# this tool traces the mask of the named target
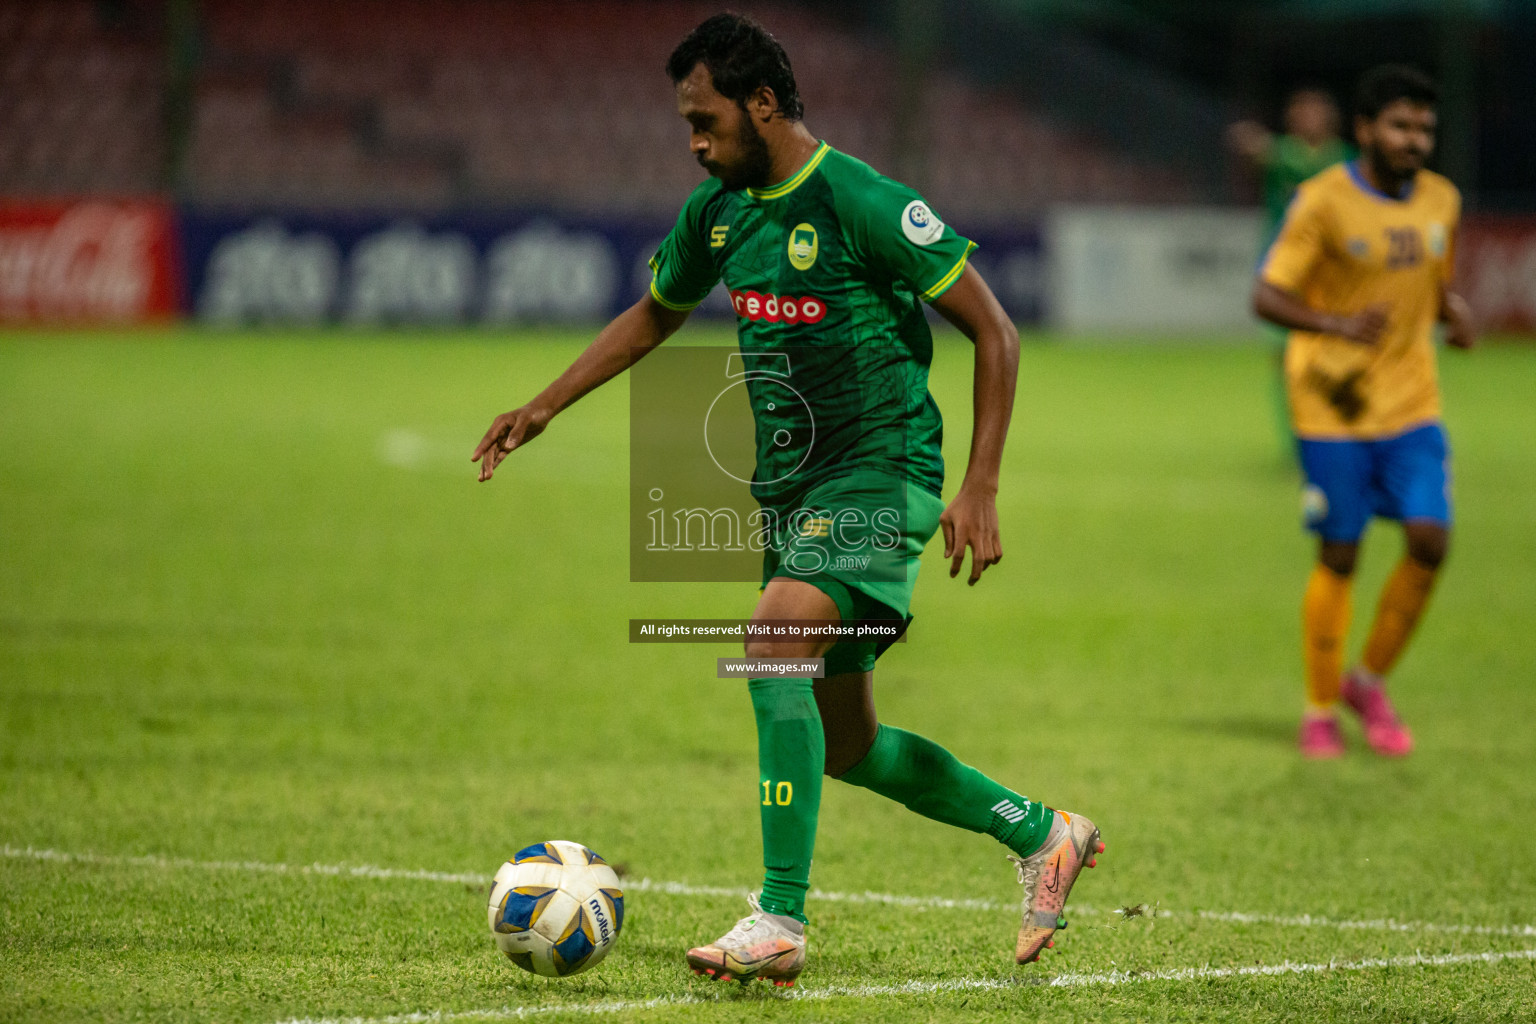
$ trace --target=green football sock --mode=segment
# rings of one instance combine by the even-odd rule
[[[1054,819],[1054,813],[1042,804],[1027,799],[959,761],[950,752],[927,739],[894,727],[879,725],[873,746],[863,760],[841,776],[841,780],[874,791],[930,819],[995,837],[1020,856],[1026,856],[1042,846]]]
[[[822,723],[815,703],[812,680],[808,678],[750,679],[749,688],[756,719],[759,751],[760,783],[756,796],[761,811],[765,876],[760,903],[764,912],[789,916],[804,922],[803,907],[807,891],[818,816],[825,756],[825,741]]]

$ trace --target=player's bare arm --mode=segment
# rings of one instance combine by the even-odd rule
[[[945,557],[951,559],[951,578],[961,571],[967,547],[971,550],[972,565],[967,584],[974,585],[985,570],[1002,558],[996,499],[1002,454],[1013,405],[1018,371],[1019,343],[1016,328],[976,269],[968,266],[957,282],[932,305],[975,344],[975,364],[973,391],[974,426],[967,470],[959,491],[939,520],[945,537]]]
[[[1364,345],[1374,345],[1379,339],[1390,318],[1390,307],[1385,304],[1374,304],[1349,315],[1314,309],[1297,296],[1260,278],[1256,283],[1252,298],[1254,312],[1263,319],[1289,329],[1333,335]]]
[[[1232,124],[1227,128],[1226,139],[1230,149],[1260,169],[1268,164],[1274,143],[1274,135],[1258,121],[1244,120]]]
[[[470,461],[481,461],[479,481],[488,481],[501,461],[516,448],[540,435],[554,416],[597,387],[621,373],[673,334],[685,321],[689,313],[671,310],[647,295],[608,324],[567,370],[529,403],[497,416],[474,450]]]
[[[1440,308],[1440,321],[1446,325],[1446,341],[1453,347],[1464,350],[1473,348],[1476,343],[1477,335],[1475,318],[1470,306],[1463,296],[1447,288],[1442,288]]]

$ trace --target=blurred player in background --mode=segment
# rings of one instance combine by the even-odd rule
[[[1358,87],[1355,126],[1360,158],[1332,167],[1303,183],[1258,274],[1253,305],[1259,316],[1289,329],[1286,364],[1291,413],[1306,481],[1305,507],[1308,526],[1319,535],[1318,558],[1305,592],[1302,616],[1307,703],[1298,741],[1304,756],[1337,757],[1345,750],[1336,715],[1339,696],[1361,718],[1369,745],[1384,756],[1406,755],[1413,743],[1383,691],[1384,678],[1402,653],[1428,600],[1439,567],[1447,552],[1451,519],[1449,456],[1437,380],[1434,328],[1443,321],[1450,344],[1468,349],[1475,337],[1466,301],[1450,289],[1461,197],[1449,180],[1424,168],[1435,141],[1437,91],[1432,81],[1412,68],[1388,64],[1366,73]],[[1386,584],[1360,662],[1344,676],[1343,660],[1351,609],[1351,582],[1361,536],[1375,515],[1403,523],[1407,550]]]
[[[1261,172],[1265,217],[1264,249],[1268,248],[1277,234],[1287,208],[1301,183],[1333,165],[1350,158],[1351,152],[1339,134],[1340,116],[1337,105],[1329,93],[1319,88],[1307,87],[1293,91],[1287,99],[1283,116],[1284,134],[1274,134],[1258,121],[1240,121],[1230,126],[1227,137],[1231,148]]]
[[[1267,252],[1277,235],[1287,209],[1300,183],[1354,155],[1339,135],[1340,113],[1332,96],[1322,88],[1306,87],[1292,91],[1286,101],[1283,118],[1284,132],[1277,135],[1255,120],[1235,122],[1228,130],[1229,146],[1261,173],[1265,220],[1261,252]],[[1272,391],[1277,430],[1283,450],[1289,459],[1295,455],[1295,438],[1290,428],[1283,359],[1285,330],[1271,327],[1275,334],[1275,372]]]
[[[679,45],[667,63],[694,156],[711,176],[693,192],[654,259],[651,293],[613,321],[567,371],[529,404],[498,417],[473,453],[487,481],[503,457],[542,432],[554,415],[664,342],[723,278],[733,293],[743,356],[795,351],[794,384],[809,404],[768,400],[760,380],[749,390],[758,441],[752,494],[776,522],[795,522],[798,511],[815,510],[792,535],[796,552],[834,555],[807,571],[780,549],[765,547],[764,583],[754,620],[906,620],[921,550],[941,526],[953,578],[971,549],[970,584],[1001,557],[995,493],[1017,375],[1018,339],[1013,325],[968,258],[974,245],[941,221],[915,192],[819,141],[801,124],[802,107],[787,56],[776,40],[751,20],[723,13],[704,22]],[[805,962],[804,911],[824,773],[888,797],[931,819],[995,837],[1009,849],[1025,891],[1015,959],[1028,963],[1051,941],[1071,886],[1103,845],[1091,820],[1034,802],[971,768],[929,739],[878,722],[873,699],[874,643],[814,638],[795,641],[750,640],[745,651],[753,659],[825,658],[825,678],[753,678],[748,684],[757,724],[761,788],[745,795],[760,812],[766,878],[750,913],[718,940],[687,952],[693,971],[723,980],[794,982]],[[926,384],[933,343],[921,304],[925,299],[975,343],[975,427],[965,479],[947,509],[942,500],[942,422]],[[889,576],[856,571],[832,547],[846,522],[866,522],[891,509],[905,509]],[[803,465],[788,465],[772,438],[809,435],[800,409],[814,410],[814,442]]]

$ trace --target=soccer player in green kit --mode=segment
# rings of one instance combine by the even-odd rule
[[[1018,341],[1014,327],[967,257],[974,245],[943,223],[916,193],[819,141],[801,123],[802,107],[788,59],[778,42],[751,19],[724,13],[706,20],[684,39],[667,62],[694,156],[712,176],[695,189],[654,259],[650,293],[608,325],[569,369],[528,404],[497,417],[473,453],[484,482],[508,454],[540,434],[556,414],[663,343],[722,278],[732,293],[743,359],[793,352],[792,383],[806,403],[776,402],[762,374],[748,381],[758,440],[752,494],[779,526],[779,544],[765,546],[764,585],[752,619],[842,622],[907,618],[920,552],[940,527],[954,578],[971,550],[970,584],[1001,557],[995,496],[1017,373]],[[758,732],[760,786],[750,798],[760,811],[766,878],[749,914],[721,937],[686,954],[693,971],[718,979],[793,985],[805,963],[804,914],[823,774],[872,790],[934,820],[992,836],[1008,847],[1025,892],[1015,960],[1029,963],[1051,942],[1073,882],[1104,845],[1089,819],[1035,802],[981,774],[930,740],[877,721],[872,698],[876,643],[817,638],[747,641],[751,660],[824,658],[824,679],[771,676],[748,681]],[[941,418],[926,385],[933,344],[921,302],[927,301],[975,343],[975,426],[965,478],[947,509],[942,501]],[[785,450],[776,439],[807,436],[815,430],[810,452]],[[865,570],[836,554],[850,547],[873,552]]]
[[[1229,126],[1228,141],[1232,149],[1261,173],[1265,219],[1261,255],[1268,252],[1275,239],[1299,184],[1333,165],[1354,157],[1353,149],[1339,137],[1339,109],[1332,96],[1322,88],[1304,87],[1292,91],[1286,101],[1283,118],[1285,133],[1275,135],[1257,121],[1240,121]],[[1287,459],[1295,459],[1296,439],[1292,430],[1283,361],[1287,333],[1268,324],[1264,325],[1276,348],[1271,392],[1277,432]]]
[[[1265,235],[1262,251],[1267,252],[1277,234],[1297,187],[1303,182],[1324,170],[1353,156],[1352,150],[1339,136],[1339,110],[1331,95],[1322,89],[1307,87],[1292,91],[1286,102],[1284,116],[1285,134],[1275,135],[1255,121],[1239,121],[1229,128],[1229,142],[1233,149],[1263,173],[1263,196],[1265,211]]]

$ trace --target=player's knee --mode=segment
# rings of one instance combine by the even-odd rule
[[[879,726],[871,708],[856,708],[844,705],[832,706],[823,703],[818,705],[823,727],[825,744],[824,773],[832,778],[839,778],[858,764],[867,756],[875,741]]]
[[[1410,558],[1429,569],[1438,569],[1448,554],[1449,542],[1449,530],[1437,524],[1415,523],[1406,528],[1407,553]]]
[[[853,727],[833,730],[824,719],[825,749],[824,772],[828,777],[839,778],[858,764],[867,756],[875,738],[876,727],[863,728],[861,723],[855,723]]]
[[[824,767],[824,774],[834,779],[839,778],[860,762],[867,750],[853,754],[848,747],[835,747],[829,739],[826,748]]]
[[[777,641],[758,639],[747,640],[744,646],[744,653],[747,658],[765,660],[799,658],[812,658],[818,656],[816,641]]]
[[[1358,545],[1353,543],[1324,541],[1319,548],[1318,561],[1332,572],[1340,576],[1352,576],[1357,561]]]

